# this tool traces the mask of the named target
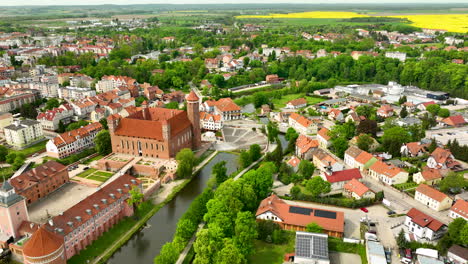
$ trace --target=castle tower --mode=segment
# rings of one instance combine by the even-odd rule
[[[0,215],[3,215],[0,218],[0,234],[4,237],[12,237],[16,239],[19,238],[18,228],[23,221],[29,221],[29,218],[25,198],[17,194],[13,188],[8,181],[4,181],[2,186],[0,188]]]
[[[199,102],[199,98],[193,90],[192,90],[186,99],[187,101],[187,114],[190,121],[192,125],[192,132],[193,136],[192,140],[193,144],[192,145],[194,150],[199,149],[201,145],[201,136],[200,123]]]
[[[23,250],[23,256],[25,264],[66,264],[66,261],[64,245],[64,240],[53,232],[49,231],[43,226],[37,230],[25,244]]]

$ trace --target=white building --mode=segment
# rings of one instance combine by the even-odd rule
[[[448,258],[451,263],[456,264],[467,264],[468,262],[468,249],[460,246],[458,245],[452,245],[449,249],[447,255]]]
[[[317,124],[313,121],[303,116],[296,113],[292,113],[288,118],[288,122],[289,126],[293,128],[300,134],[308,135],[309,134],[317,134],[317,128],[318,130]]]
[[[61,107],[50,109],[52,110],[47,110],[44,112],[39,113],[37,119],[41,124],[42,128],[45,130],[49,130],[53,131],[54,130],[58,130],[60,121],[64,124],[70,123],[74,113],[73,109],[70,105],[67,104],[63,105],[59,106]]]
[[[377,264],[387,264],[384,248],[380,243],[375,241],[367,240],[366,243],[366,252],[368,263]]]
[[[94,146],[94,139],[99,131],[103,129],[102,125],[98,122],[96,122],[86,126],[70,131],[65,132],[54,138],[49,140],[46,145],[46,149],[48,157],[59,158],[63,158],[79,152],[90,147]]]
[[[386,52],[384,57],[397,59],[403,62],[406,60],[406,53],[402,52]]]
[[[67,99],[79,100],[84,99],[88,97],[92,97],[96,95],[96,91],[91,89],[92,88],[84,88],[78,87],[68,86],[66,87],[60,87],[58,90],[58,96],[59,98],[69,100]]]
[[[5,138],[8,144],[12,146],[17,149],[21,149],[38,142],[44,138],[43,131],[42,127],[40,122],[33,120],[25,119],[27,120],[16,120],[10,125],[4,128]]]
[[[202,129],[210,130],[215,131],[221,130],[223,126],[223,121],[220,119],[222,119],[220,115],[205,113],[207,112],[201,112],[200,115],[200,124]]]
[[[458,218],[462,218],[468,221],[468,202],[464,200],[460,199],[455,202],[455,203],[451,208],[449,212],[449,217],[453,218],[454,219]]]
[[[377,180],[384,182],[386,184],[391,185],[408,182],[409,173],[395,166],[387,164],[381,161],[376,161],[369,169],[369,175]]]
[[[418,239],[425,239],[430,241],[439,238],[446,232],[447,228],[444,224],[437,220],[433,218],[414,208],[413,208],[407,213],[404,224],[408,228],[409,232],[414,234]]]
[[[414,199],[434,210],[439,211],[447,209],[451,207],[453,200],[443,193],[425,184],[420,184],[416,189],[415,195]]]

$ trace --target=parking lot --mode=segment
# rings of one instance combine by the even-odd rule
[[[429,138],[435,138],[435,139],[443,144],[446,144],[449,140],[453,140],[452,141],[456,138],[460,145],[468,145],[468,126],[463,126],[465,127],[453,128],[449,128],[433,130],[426,130],[426,137]]]

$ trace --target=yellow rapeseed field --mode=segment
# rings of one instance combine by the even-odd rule
[[[406,18],[408,19],[413,23],[410,25],[422,28],[439,29],[443,29],[447,30],[451,32],[457,32],[464,33],[468,32],[468,14],[430,14],[426,15],[407,15],[391,16],[393,17],[402,18]]]
[[[367,15],[364,15],[353,12],[326,12],[316,11],[314,12],[304,12],[296,13],[280,14],[258,15],[247,15],[237,16],[237,18],[344,18],[363,17],[367,17]]]

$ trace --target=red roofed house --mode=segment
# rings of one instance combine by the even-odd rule
[[[47,110],[38,114],[37,119],[41,124],[42,128],[45,130],[49,130],[53,131],[58,129],[60,121],[64,124],[68,124],[73,116],[74,112],[72,107],[70,105],[66,104],[61,106],[57,108],[54,108],[50,110]]]
[[[374,178],[383,182],[389,185],[392,185],[407,182],[409,174],[405,171],[393,165],[390,165],[385,163],[381,161],[376,161],[369,169],[369,175]]]
[[[443,193],[425,184],[421,184],[416,188],[415,197],[414,195],[415,200],[416,200],[434,210],[439,211],[447,209],[451,207],[453,200]]]
[[[216,131],[222,129],[223,125],[221,115],[214,114],[210,114],[206,112],[200,112],[200,124],[202,129]]]
[[[49,194],[68,182],[69,182],[69,177],[67,167],[55,161],[49,161],[10,179],[10,183],[13,187],[18,195],[24,196],[26,199],[26,203],[29,205],[40,199],[45,197]]]
[[[18,247],[19,250],[22,250],[24,264],[36,264],[40,263],[47,264],[66,264],[67,260],[65,256],[65,251],[63,238],[52,232],[48,230],[43,226],[33,233],[33,234],[25,243],[23,248]],[[15,249],[15,255],[22,251],[16,251]]]
[[[455,202],[455,203],[451,208],[448,216],[454,219],[458,218],[462,218],[468,221],[468,201],[462,200],[464,199],[460,199]]]
[[[344,118],[343,113],[338,109],[331,109],[328,114],[328,118],[331,120],[342,121]]]
[[[428,159],[427,164],[428,168],[441,169],[451,169],[456,170],[460,168],[461,168],[461,166],[459,162],[455,160],[454,155],[453,157],[452,153],[448,150],[443,149],[439,147],[433,151]]]
[[[317,124],[313,121],[303,116],[296,113],[292,113],[289,117],[288,119],[288,123],[290,127],[294,128],[299,134],[316,134],[317,132]]]
[[[352,169],[337,171],[330,173],[325,173],[321,176],[323,180],[328,181],[331,185],[331,192],[341,192],[345,184],[349,181],[353,179],[360,180],[362,179],[362,176],[358,168],[354,168]]]
[[[431,101],[427,102],[421,103],[417,105],[417,108],[422,111],[425,111],[427,106],[431,105],[436,104],[434,101]]]
[[[447,227],[439,221],[427,215],[420,211],[415,208],[408,211],[404,224],[408,227],[409,232],[414,234],[417,238],[422,239],[426,239],[430,241],[440,238],[447,231]]]
[[[429,185],[433,185],[436,184],[442,180],[442,175],[441,170],[437,169],[432,169],[426,166],[421,170],[423,171],[414,174],[413,177],[413,181],[418,184],[423,183],[425,183]]]
[[[442,120],[441,123],[446,126],[459,127],[463,126],[467,123],[466,122],[462,115],[458,115],[454,116],[450,116]]]
[[[230,98],[222,98],[217,101],[211,100],[209,100],[205,101],[202,105],[202,109],[207,112],[219,115],[222,117],[222,121],[236,120],[240,119],[242,115],[241,112],[241,108]]]
[[[400,150],[400,154],[401,152],[402,156],[419,157],[424,155],[427,151],[426,148],[430,145],[428,144],[422,144],[419,142],[412,142],[404,144],[403,144]]]
[[[377,110],[377,114],[378,116],[386,118],[394,115],[394,109],[389,105],[383,105]]]
[[[60,159],[82,151],[83,150],[94,146],[94,139],[98,133],[103,129],[103,125],[98,122],[96,122],[77,129],[62,133],[56,137],[49,140],[46,145],[47,156]]]
[[[299,168],[299,164],[301,160],[296,156],[292,156],[290,160],[286,163],[290,166],[291,166],[295,173],[296,172],[297,172]]]
[[[265,79],[267,83],[277,83],[279,82],[279,78],[278,75],[274,74],[270,74],[272,75],[267,75]]]
[[[325,148],[325,149],[329,147],[331,143],[330,142],[330,136],[328,135],[329,131],[330,130],[324,127],[317,132],[317,138],[319,142],[320,146],[320,147]]]
[[[312,153],[312,157],[313,157],[312,161],[315,167],[319,170],[324,173],[329,173],[340,171],[344,169],[344,165],[327,152],[322,149],[315,149]]]
[[[374,199],[375,197],[375,193],[364,184],[360,182],[360,181],[356,179],[352,179],[345,184],[343,188],[343,195],[347,197],[353,198],[357,200],[359,200],[363,198]]]
[[[182,148],[189,148],[198,149],[201,145],[200,115],[199,112],[199,98],[192,90],[190,94],[187,98],[187,111],[161,108],[154,108],[144,107],[140,110],[124,118],[114,115],[108,117],[108,125],[112,143],[112,149],[114,153],[120,153],[132,155],[168,159],[174,157]]]
[[[307,100],[304,98],[300,98],[292,100],[287,103],[285,108],[291,109],[295,109],[302,108],[307,106]]]
[[[320,143],[316,140],[301,134],[297,139],[296,142],[296,154],[299,158],[307,160],[312,160],[313,156],[313,151],[318,148],[319,144]]]
[[[323,228],[324,232],[331,236],[338,237],[343,237],[344,233],[344,213],[339,211],[333,211],[300,206],[294,206],[287,203],[273,194],[262,201],[256,213],[257,221],[262,220],[270,220],[279,224],[283,230],[305,231],[307,225],[313,222],[317,224]]]

